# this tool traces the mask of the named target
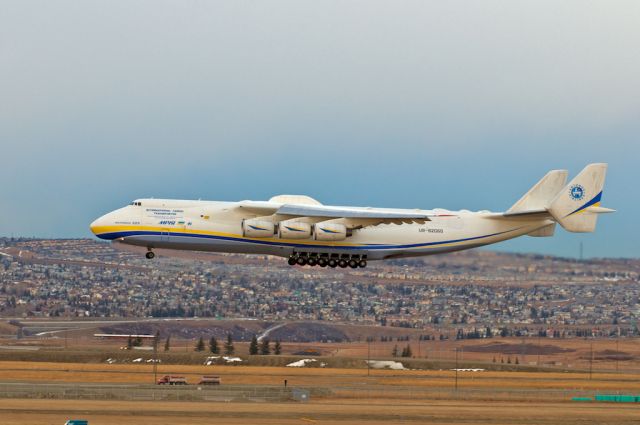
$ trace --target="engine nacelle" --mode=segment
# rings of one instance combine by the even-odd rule
[[[274,223],[268,221],[260,220],[250,219],[248,220],[243,220],[242,224],[242,228],[243,236],[245,237],[262,238],[273,237],[275,231],[275,227]]]
[[[346,239],[347,235],[347,231],[346,226],[342,224],[332,223],[319,223],[314,225],[314,239],[322,241],[340,241]]]
[[[279,223],[278,229],[279,229],[278,233],[280,238],[285,239],[307,239],[311,237],[312,233],[311,229],[311,225],[307,223],[296,221],[284,221]]]

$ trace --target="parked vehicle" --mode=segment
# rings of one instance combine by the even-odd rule
[[[198,383],[198,385],[220,385],[221,383],[221,379],[219,376],[209,375],[204,375]]]
[[[186,378],[182,376],[166,375],[157,380],[157,384],[160,385],[186,385],[188,384]]]

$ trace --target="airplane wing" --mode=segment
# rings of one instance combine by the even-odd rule
[[[430,220],[428,215],[423,212],[402,210],[390,210],[356,207],[340,207],[317,205],[295,204],[278,204],[262,201],[243,201],[237,206],[238,210],[254,216],[258,215],[262,216],[275,215],[280,221],[298,218],[310,222],[332,221],[344,224],[349,228],[353,229],[382,224],[423,223]]]
[[[381,224],[424,223],[430,220],[428,215],[418,211],[414,212],[398,210],[386,210],[367,208],[339,207],[316,205],[304,205],[284,204],[276,212],[277,216],[282,216],[288,219],[297,218],[309,218],[316,222],[330,220],[334,222],[341,222],[351,229]]]

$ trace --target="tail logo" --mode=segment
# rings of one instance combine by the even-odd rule
[[[585,192],[584,187],[578,184],[575,184],[570,187],[569,193],[572,199],[576,201],[579,201],[583,199],[585,195]]]

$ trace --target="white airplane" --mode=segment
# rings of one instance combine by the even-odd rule
[[[289,258],[289,264],[329,267],[365,267],[368,260],[418,256],[456,251],[487,245],[525,235],[541,237],[553,236],[556,223],[571,232],[591,232],[595,230],[598,214],[615,211],[600,206],[607,164],[589,164],[566,186],[567,170],[554,170],[549,172],[506,212],[403,209],[360,207],[326,206],[305,195],[278,195],[267,201],[226,202],[193,200],[139,199],[96,220],[90,225],[92,232],[100,238],[148,248],[146,258],[154,258],[153,248],[278,255]]]

